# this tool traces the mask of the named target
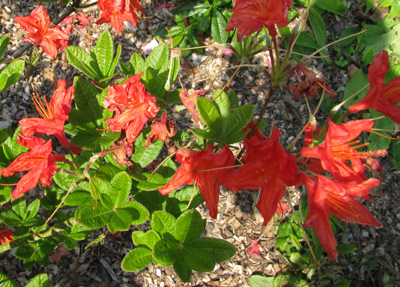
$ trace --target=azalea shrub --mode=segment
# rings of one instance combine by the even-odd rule
[[[0,253],[16,247],[15,255],[29,268],[35,263],[45,267],[49,262],[48,256],[61,242],[69,249],[77,248],[77,241],[86,239],[96,230],[105,226],[110,233],[127,231],[144,224],[144,231],[135,230],[131,235],[135,247],[123,259],[121,267],[128,272],[140,271],[150,263],[172,266],[182,280],[188,282],[193,271],[206,272],[214,270],[216,264],[232,257],[236,251],[234,245],[222,239],[203,237],[206,221],[196,209],[204,201],[210,217],[216,220],[221,186],[232,192],[251,190],[259,193],[256,207],[262,215],[264,225],[271,224],[276,213],[284,214],[289,210],[295,212],[288,189],[298,189],[302,193],[300,217],[295,221],[285,222],[279,230],[277,245],[282,252],[288,251],[286,243],[289,238],[309,242],[307,233],[302,232],[299,225],[313,230],[312,240],[333,259],[338,257],[337,243],[331,223],[341,221],[381,227],[381,223],[372,215],[359,199],[370,201],[370,190],[381,183],[379,158],[388,156],[387,148],[369,148],[365,135],[377,135],[374,126],[379,119],[349,119],[349,115],[365,111],[382,114],[386,120],[400,124],[400,76],[385,82],[390,65],[387,51],[377,51],[368,71],[368,82],[363,99],[355,101],[353,96],[331,107],[325,120],[316,120],[320,103],[333,100],[336,94],[325,80],[315,76],[307,64],[312,54],[297,61],[291,57],[300,28],[296,26],[290,35],[286,49],[282,50],[280,38],[287,28],[289,12],[295,10],[292,1],[237,0],[225,30],[236,34],[230,49],[240,62],[235,69],[245,69],[254,53],[264,52],[269,55],[269,64],[252,65],[271,80],[260,114],[254,115],[254,104],[241,104],[234,89],[229,89],[229,82],[222,90],[212,91],[175,88],[180,66],[179,58],[172,56],[171,49],[178,44],[179,32],[170,43],[158,45],[146,59],[134,52],[128,64],[119,60],[123,47],[115,47],[111,33],[105,28],[90,53],[67,42],[73,29],[90,25],[90,19],[79,13],[66,19],[63,26],[53,26],[43,5],[39,5],[29,16],[16,17],[15,22],[28,33],[24,41],[38,46],[53,59],[65,52],[68,63],[80,71],[69,87],[66,79],[58,80],[57,87],[49,103],[43,95],[33,94],[32,100],[39,116],[20,120],[18,130],[0,130],[0,205],[0,219],[3,226],[0,232]],[[270,122],[271,130],[264,134],[265,121],[263,117],[271,98],[281,96],[286,90],[293,94],[293,100],[319,101],[287,147],[281,144],[281,131]],[[137,24],[137,13],[146,13],[138,0],[117,1],[99,0],[97,4],[102,14],[97,24],[110,22],[119,38],[124,20]],[[175,104],[182,104],[189,112],[191,130],[180,130],[174,120]],[[194,15],[205,9],[218,19],[219,8],[229,2],[220,1],[212,7],[207,3],[193,8],[196,13],[190,14],[190,3],[185,4],[185,13]],[[320,259],[311,249],[303,261],[311,262]],[[40,190],[39,198],[32,198],[29,194],[34,187]],[[251,253],[259,253],[257,240],[252,243]],[[90,244],[94,244],[104,239],[102,235]],[[297,74],[295,82],[288,78]]]

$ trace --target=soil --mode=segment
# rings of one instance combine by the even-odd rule
[[[80,241],[77,249],[69,250],[61,246],[51,255],[49,267],[41,267],[35,264],[31,269],[25,270],[21,261],[13,256],[14,249],[0,255],[0,271],[23,286],[37,274],[47,273],[53,286],[248,286],[250,277],[255,274],[272,276],[291,269],[275,246],[275,236],[278,230],[277,224],[260,240],[261,255],[255,254],[249,256],[247,252],[251,240],[257,239],[263,231],[261,216],[254,207],[257,197],[256,191],[245,191],[234,193],[221,190],[218,220],[212,220],[203,204],[199,210],[207,221],[205,236],[225,239],[235,245],[238,253],[229,260],[217,265],[213,273],[193,273],[190,283],[184,284],[171,268],[151,265],[141,271],[133,273],[124,272],[120,267],[123,257],[134,248],[130,234],[139,228],[134,226],[128,231],[107,236],[102,243],[85,248],[90,242],[106,231],[105,227],[92,234],[88,240]],[[328,285],[348,279],[351,286],[400,286],[395,276],[400,273],[400,207],[399,172],[390,166],[389,158],[385,158],[380,162],[385,168],[381,185],[372,191],[375,195],[370,202],[362,202],[384,226],[380,228],[343,223],[344,228],[336,233],[338,243],[350,243],[358,247],[356,251],[339,257],[335,260],[323,259],[320,263],[320,277],[330,278]],[[65,53],[62,52],[54,62],[44,54],[38,67],[32,71],[29,80],[25,74],[19,82],[1,94],[0,105],[0,128],[17,127],[20,119],[27,117],[38,116],[30,97],[32,93],[49,96],[53,94],[58,79],[72,79],[81,73],[67,63]],[[119,39],[109,24],[98,25],[94,24],[90,28],[76,29],[70,38],[70,44],[86,49],[91,49],[101,31],[108,28],[114,37],[115,45],[121,44],[123,48],[120,60],[127,63],[134,52],[146,56],[142,47],[152,41],[154,32],[159,28],[173,23],[173,9],[178,5],[177,1],[169,1],[174,7],[154,9],[154,4],[164,4],[160,1],[143,0],[141,4],[146,12],[146,17],[142,16],[133,32],[124,27]],[[234,70],[222,73],[205,81],[198,81],[236,64],[232,56],[224,56],[222,48],[206,48],[204,55],[193,55],[187,60],[181,59],[181,79],[184,88],[208,89],[208,95],[227,84]],[[264,119],[269,123],[265,130],[268,134],[272,122],[282,133],[281,144],[289,144],[300,131],[308,116],[306,103],[302,100],[292,101],[290,92],[280,88],[270,102]],[[0,36],[10,35],[10,43],[5,54],[10,57],[28,45],[21,43],[26,34],[13,20],[16,15],[26,16],[41,3],[31,0],[18,1],[0,0]],[[268,80],[254,69],[241,69],[230,86],[237,93],[242,104],[250,103],[255,105],[255,114],[260,113],[268,86]],[[320,60],[314,60],[310,66],[329,83],[333,90],[339,91],[335,98],[339,103],[343,95],[343,89],[354,69],[366,69],[356,57],[352,63],[343,69],[335,65],[327,66]],[[362,20],[358,15],[360,8],[354,0],[343,18],[325,13],[329,41],[335,41],[346,27],[360,27]],[[59,18],[67,8],[55,3],[44,4],[52,20]],[[100,17],[97,5],[82,9],[85,14],[94,16],[92,23]],[[254,64],[266,60],[266,55],[260,54],[253,59]],[[297,202],[302,190],[294,190],[292,201]],[[176,120],[187,116],[186,111],[181,111]],[[38,195],[38,190],[28,193],[31,199]],[[323,280],[309,284],[323,286]],[[205,36],[205,42],[212,44],[213,40]],[[335,58],[335,52],[329,48],[330,55]],[[386,282],[383,277],[389,275],[390,279]],[[325,114],[319,114],[319,118],[326,118]],[[312,107],[318,102],[311,102]],[[139,227],[145,229],[147,224]]]

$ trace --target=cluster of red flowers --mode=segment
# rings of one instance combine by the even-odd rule
[[[42,5],[33,10],[29,16],[22,17],[18,16],[15,17],[15,22],[19,23],[21,28],[29,33],[23,42],[28,42],[34,45],[40,45],[45,52],[50,55],[52,61],[56,58],[60,51],[65,49],[69,44],[69,35],[72,33],[75,23],[80,29],[89,24],[89,20],[94,16],[87,17],[84,13],[78,13],[73,16],[68,16],[61,22],[61,26],[56,25],[52,27],[47,11]],[[130,21],[135,28],[137,24],[137,10],[145,14],[143,9],[139,3],[142,0],[99,0],[97,4],[102,13],[101,18],[95,23],[100,24],[111,22],[112,27],[114,27],[119,35],[124,21]]]

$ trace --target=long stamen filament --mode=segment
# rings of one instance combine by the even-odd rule
[[[400,136],[398,136],[395,138],[384,135],[373,130],[371,130],[371,132],[376,134],[382,137],[393,140],[398,140],[400,137]]]

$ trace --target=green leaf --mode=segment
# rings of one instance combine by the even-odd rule
[[[67,205],[72,206],[76,206],[81,205],[91,200],[92,198],[91,194],[87,191],[77,190],[68,195],[64,203]]]
[[[162,187],[167,183],[165,179],[160,175],[156,173],[155,173],[151,178],[146,181],[139,182],[137,185],[137,188],[141,190],[150,191],[155,190]]]
[[[152,213],[157,210],[161,210],[163,209],[161,204],[164,202],[167,197],[168,196],[165,196],[161,195],[159,191],[155,190],[156,191],[140,191],[135,194],[134,195],[134,199],[142,204],[147,208],[150,213]]]
[[[159,234],[164,235],[165,233],[169,233],[173,235],[174,235],[175,228],[175,224],[176,220],[174,216],[164,211],[155,211],[152,216],[151,224],[151,228],[159,233]]]
[[[107,194],[103,193],[102,193],[100,194],[99,195],[99,199],[102,205],[103,206],[108,210],[112,210],[114,206],[112,199]]]
[[[216,107],[208,100],[204,98],[197,98],[197,108],[201,117],[213,133],[220,135],[222,134],[221,127],[221,121],[220,116]]]
[[[374,53],[374,56],[378,54],[379,52],[388,48],[399,40],[400,36],[400,26],[399,24],[394,27],[393,27],[391,31],[382,35],[381,36],[379,40],[380,41],[375,40],[373,45],[372,45]]]
[[[114,176],[108,189],[105,191],[112,200],[114,204],[114,208],[116,208],[120,206],[125,203],[128,198],[130,190],[131,190],[132,182],[131,178],[130,178],[126,172],[120,172]]]
[[[176,258],[178,258],[180,252],[180,248],[177,244],[176,240],[171,234],[167,233],[166,233],[163,239],[159,241],[154,245],[153,252],[153,257],[158,261],[164,266],[168,266],[172,265]]]
[[[150,53],[150,54],[146,60],[145,65],[146,63],[146,68],[153,68],[154,70],[158,70],[162,67],[164,63],[168,61],[169,50],[166,44],[162,44],[158,46]]]
[[[129,272],[133,272],[138,271],[145,268],[151,261],[152,257],[152,252],[153,251],[148,248],[143,246],[137,248],[130,251],[124,258],[120,267],[124,270]]]
[[[101,119],[103,118],[103,109],[102,104],[99,103],[96,95],[101,93],[101,90],[96,87],[91,83],[77,76],[74,80],[75,91],[74,94],[75,98],[74,98],[77,109],[85,113],[87,117],[93,121],[98,127],[102,127]]]
[[[120,56],[121,54],[122,48],[120,44],[119,44],[117,48],[116,54],[110,66],[110,70],[109,68],[108,75],[106,76],[113,76],[116,66],[119,61]]]
[[[202,14],[204,13],[208,10],[210,6],[205,4],[194,2],[189,2],[179,6],[176,10],[175,8],[174,14],[177,15],[181,16],[183,18],[187,18],[197,14]]]
[[[267,277],[259,275],[252,275],[250,278],[249,283],[250,287],[273,287],[273,283],[274,277]]]
[[[145,140],[142,132],[137,138],[134,144],[135,144],[135,151],[131,157],[131,161],[135,163],[135,167],[138,171],[139,170],[146,167],[149,164],[155,160],[159,154],[162,148],[164,143],[158,139],[157,140],[157,141],[151,143],[149,147],[145,148],[144,146],[145,142]]]
[[[121,208],[114,211],[109,222],[108,221],[107,227],[110,232],[114,233],[118,231],[124,231],[128,230],[131,225],[135,211],[134,209],[125,208]]]
[[[326,42],[326,26],[324,22],[324,21],[320,15],[315,9],[316,8],[311,7],[310,9],[309,20],[317,42],[320,47],[321,47],[325,46]]]
[[[26,210],[27,218],[28,219],[35,217],[39,210],[40,206],[40,200],[38,199],[36,199],[30,203]]]
[[[26,200],[24,195],[23,194],[20,198],[11,200],[12,204],[12,208],[18,216],[25,220],[27,216],[26,211]]]
[[[209,28],[211,20],[211,12],[212,8],[210,8],[202,14],[198,27],[198,31],[200,34],[203,33]]]
[[[215,264],[214,256],[200,247],[192,245],[188,246],[185,245],[183,249],[183,255],[185,262],[189,268],[195,271],[202,272],[209,272],[214,270]]]
[[[231,115],[229,119],[228,128],[225,133],[226,136],[230,136],[239,132],[245,127],[249,124],[252,118],[254,110],[254,106],[252,105],[243,105],[231,112]]]
[[[92,206],[88,206],[83,208],[79,213],[78,222],[85,226],[89,228],[95,229],[100,228],[107,224],[110,220],[112,215],[113,215],[113,211],[104,207],[105,206],[99,205],[99,201],[97,206],[94,210]]]
[[[4,223],[6,225],[15,227],[16,226],[20,225],[22,222],[22,220],[17,214],[10,210],[4,210],[0,212],[0,221]]]
[[[147,231],[144,237],[144,244],[145,244],[151,249],[153,249],[155,244],[159,241],[161,240],[161,238],[157,232],[153,230]]]
[[[348,82],[345,88],[343,100],[347,99],[357,92],[363,88],[369,83],[367,77],[360,68]],[[354,97],[344,104],[344,106],[347,110],[351,105],[355,104],[361,100],[367,93],[370,87],[366,87],[365,89],[360,92]]]
[[[162,27],[155,32],[154,37],[161,40],[169,39],[169,35],[167,29],[166,29],[167,27],[171,35],[171,37],[175,38],[178,34],[182,34],[186,29],[183,27],[182,27],[175,25],[169,25],[165,27]]]
[[[227,23],[224,17],[216,8],[212,9],[211,30],[211,37],[217,42],[222,44],[227,42],[229,36],[229,32],[226,31],[227,25]]]
[[[375,133],[370,133],[368,137],[368,141],[371,143],[368,146],[368,150],[372,151],[381,150],[387,150],[391,142],[390,138],[386,138],[379,135]],[[375,121],[374,129],[391,130],[395,129],[394,128],[394,124],[390,117],[383,117],[385,118],[380,118],[376,120]],[[383,114],[374,110],[370,110],[372,118],[377,118],[385,115],[383,115]],[[387,132],[383,131],[378,132],[388,137],[390,136]]]
[[[345,10],[345,5],[342,1],[338,0],[315,0],[312,4],[317,6],[317,7],[332,13],[339,14]]]
[[[192,209],[183,213],[177,220],[175,226],[175,236],[181,243],[185,243],[190,241],[200,236],[204,230],[203,220],[199,212],[193,209]]]
[[[146,64],[142,57],[136,52],[131,56],[130,61],[130,68],[133,75],[137,74],[146,70]]]
[[[10,279],[5,275],[1,273],[0,274],[0,286],[5,287],[20,287],[20,285],[16,282],[15,281]]]
[[[224,240],[220,239],[205,237],[200,237],[193,240],[184,246],[187,247],[191,246],[194,247],[199,248],[212,255],[213,257],[213,262],[222,262],[230,258],[235,255],[236,249],[234,245]]]
[[[357,250],[357,247],[351,244],[346,244],[342,243],[344,244],[338,244],[336,248],[338,253],[341,254],[346,254],[354,252]]]
[[[26,287],[38,287],[36,286],[45,287],[50,287],[50,282],[49,277],[48,275],[43,273],[44,274],[39,274],[35,276],[35,277],[31,279],[27,285],[24,286]]]
[[[7,186],[0,186],[0,205],[2,205],[7,202],[11,199],[11,191],[12,191],[11,187]]]
[[[69,63],[76,68],[85,74],[90,78],[94,80],[98,81],[102,79],[102,75],[96,62],[89,54],[82,49],[76,46],[69,46],[65,48],[65,49]]]
[[[142,231],[137,230],[137,231],[132,232],[132,240],[133,242],[136,246],[141,245],[145,245],[145,237],[146,233]]]
[[[0,58],[3,53],[4,53],[9,42],[9,38],[10,38],[9,36],[5,36],[1,38],[0,41]]]
[[[220,115],[221,122],[221,126],[222,134],[227,134],[226,132],[226,128],[228,127],[230,119],[231,111],[231,105],[230,100],[226,93],[221,90],[218,90],[214,93],[213,97],[218,107],[218,111]]]
[[[179,253],[179,255],[176,259],[173,264],[174,271],[175,271],[182,281],[187,282],[189,282],[191,275],[192,271],[186,264],[182,254]]]
[[[94,49],[94,53],[96,57],[97,64],[104,78],[105,77],[110,76],[109,72],[113,58],[113,40],[111,35],[109,31],[108,30],[104,30],[100,35],[96,43],[96,47]]]
[[[35,249],[30,245],[22,245],[17,248],[14,254],[15,256],[16,257],[20,259],[27,259],[31,257],[35,251]]]
[[[130,224],[135,225],[139,225],[145,223],[148,219],[150,215],[148,210],[147,210],[145,206],[144,206],[140,203],[136,201],[129,201],[123,205],[121,209],[125,209],[126,208],[130,210],[132,210],[132,208],[136,210],[135,214],[133,216],[132,223]]]
[[[13,60],[11,63],[0,72],[0,79],[4,80],[4,75],[6,75],[7,79],[6,83],[5,84],[0,86],[0,90],[4,90],[8,88],[12,85],[16,83],[21,77],[24,71],[25,65],[25,61],[21,60]]]

